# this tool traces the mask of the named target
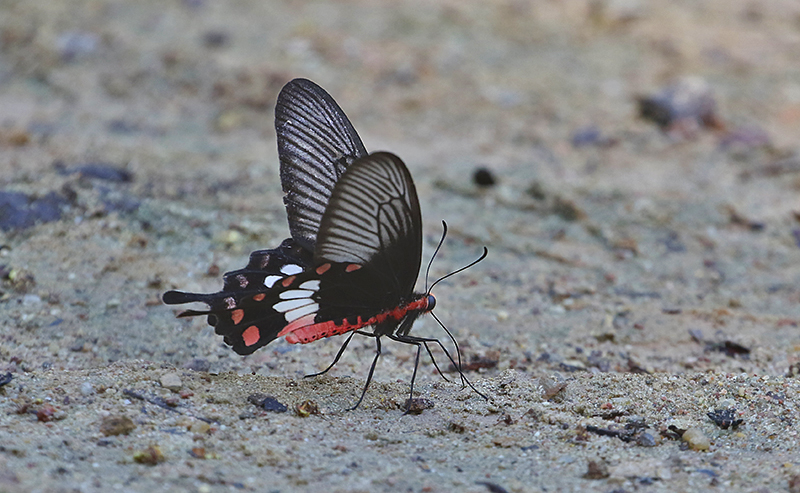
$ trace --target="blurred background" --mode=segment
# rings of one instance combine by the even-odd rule
[[[437,312],[460,342],[469,378],[501,402],[505,395],[509,419],[497,422],[497,409],[453,400],[458,386],[443,384],[425,359],[417,383],[421,393],[451,407],[437,407],[418,418],[425,426],[454,438],[447,457],[459,457],[463,446],[473,461],[435,466],[456,476],[465,470],[487,479],[490,468],[516,478],[518,486],[540,474],[561,492],[565,481],[585,487],[583,459],[574,461],[576,440],[587,454],[606,454],[608,441],[591,441],[578,423],[643,413],[649,424],[665,429],[674,416],[689,416],[716,433],[705,412],[735,405],[756,432],[741,436],[717,435],[717,463],[696,465],[689,456],[659,466],[672,471],[672,491],[708,474],[690,475],[687,462],[735,482],[740,466],[726,455],[745,451],[775,451],[794,419],[790,392],[743,374],[792,381],[800,373],[800,4],[794,0],[0,0],[0,375],[10,375],[4,416],[18,437],[39,434],[21,401],[52,399],[70,417],[59,424],[94,433],[99,408],[128,412],[141,403],[111,392],[134,388],[176,399],[158,369],[175,370],[194,393],[180,394],[182,406],[220,416],[242,441],[252,434],[240,408],[219,410],[214,405],[248,406],[242,390],[266,386],[283,400],[290,384],[325,410],[351,405],[374,354],[374,342],[356,340],[330,376],[313,382],[300,376],[325,368],[341,345],[341,337],[295,347],[280,340],[244,359],[230,350],[202,319],[175,319],[178,311],[161,303],[160,294],[174,288],[197,292],[217,292],[223,273],[245,266],[248,252],[276,246],[288,233],[279,180],[273,114],[277,91],[296,76],[322,85],[346,111],[369,151],[388,150],[399,155],[412,171],[420,195],[427,262],[447,220],[451,233],[431,272],[438,277],[475,259],[485,244],[489,258],[437,287]],[[376,419],[404,402],[414,351],[387,343],[363,408]],[[47,439],[19,442],[20,454],[2,454],[13,474],[0,474],[0,489],[63,467],[32,449],[50,450]],[[290,452],[246,454],[231,445],[235,440],[210,442],[226,460],[228,484],[269,465],[277,476]],[[105,454],[96,484],[118,477],[125,447],[146,446],[150,437],[97,451],[94,435],[76,439],[82,457]],[[328,422],[350,441],[346,449],[327,440],[321,450],[367,465],[373,435]],[[753,475],[781,489],[791,455],[756,464]],[[397,456],[423,457],[436,440],[411,428]],[[405,471],[419,471],[425,461],[394,463],[393,484],[422,489]],[[745,375],[728,391],[712,392],[702,374]],[[168,457],[186,457],[181,435],[156,434]],[[418,321],[413,333],[448,339],[428,318]],[[329,456],[324,481],[343,481],[343,491],[354,491]],[[143,412],[132,414],[153,429],[170,425]],[[643,453],[609,437],[615,454]],[[530,429],[543,432],[534,442],[550,441],[538,453],[531,446]],[[301,443],[286,427],[272,439]],[[164,475],[195,476],[198,470],[161,470]],[[652,455],[677,453],[678,444],[655,448]],[[381,476],[384,467],[362,468],[360,474]],[[465,417],[459,426],[449,425],[450,414]],[[509,463],[492,447],[507,447]],[[511,438],[494,438],[500,424]],[[470,442],[473,431],[493,430]]]

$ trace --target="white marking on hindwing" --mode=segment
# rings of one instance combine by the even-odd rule
[[[309,298],[313,295],[314,291],[310,291],[303,289],[298,289],[294,290],[288,290],[280,293],[279,296],[280,299],[292,299],[305,298]]]
[[[275,283],[283,278],[282,276],[272,275],[268,275],[264,280],[264,285],[268,288],[272,288]]]
[[[314,304],[314,301],[309,298],[302,298],[298,299],[292,299],[280,302],[272,306],[274,310],[282,313],[299,308],[303,307],[310,304]]]
[[[299,288],[302,289],[314,291],[318,291],[320,284],[320,280],[310,280],[300,284]]]
[[[288,323],[292,322],[308,314],[315,313],[318,311],[319,306],[316,302],[303,307],[288,311],[284,315],[287,322]]]
[[[280,270],[283,274],[290,275],[295,275],[303,272],[303,268],[301,266],[294,264],[287,264],[282,266]]]

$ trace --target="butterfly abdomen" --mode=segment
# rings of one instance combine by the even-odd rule
[[[339,322],[331,320],[318,323],[313,323],[313,317],[302,318],[287,325],[277,336],[284,336],[286,341],[292,344],[307,344],[323,338],[329,337],[372,326],[376,328],[376,332],[387,334],[393,332],[403,320],[410,316],[416,317],[432,310],[435,303],[433,296],[425,294],[417,294],[410,302],[402,304],[392,309],[384,311],[365,319],[359,315],[356,319],[345,319]]]

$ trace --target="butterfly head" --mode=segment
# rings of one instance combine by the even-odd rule
[[[426,303],[424,311],[428,312],[432,311],[435,307],[436,303],[436,300],[434,296],[428,293],[425,298]]]

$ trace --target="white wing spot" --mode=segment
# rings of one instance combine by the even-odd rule
[[[268,288],[272,288],[275,283],[283,278],[282,276],[273,275],[269,275],[268,277],[267,275],[264,281],[264,285]]]
[[[310,304],[314,304],[314,301],[309,298],[302,298],[300,299],[293,299],[276,303],[273,307],[274,310],[280,312],[285,312],[299,308],[303,307]]]
[[[320,282],[320,280],[310,280],[300,284],[299,288],[302,289],[308,290],[315,291],[319,290]]]
[[[241,288],[246,288],[249,282],[246,276],[240,274],[240,275],[237,276],[237,280]]]
[[[313,303],[306,306],[292,310],[286,312],[284,315],[287,322],[292,322],[306,315],[317,312],[319,307],[317,303]]]
[[[296,290],[288,290],[280,293],[279,296],[280,299],[295,299],[310,298],[314,292],[313,291],[309,291],[302,289],[298,289]]]
[[[287,264],[282,266],[280,270],[283,274],[290,275],[295,275],[303,272],[303,268],[301,266],[294,264]]]

